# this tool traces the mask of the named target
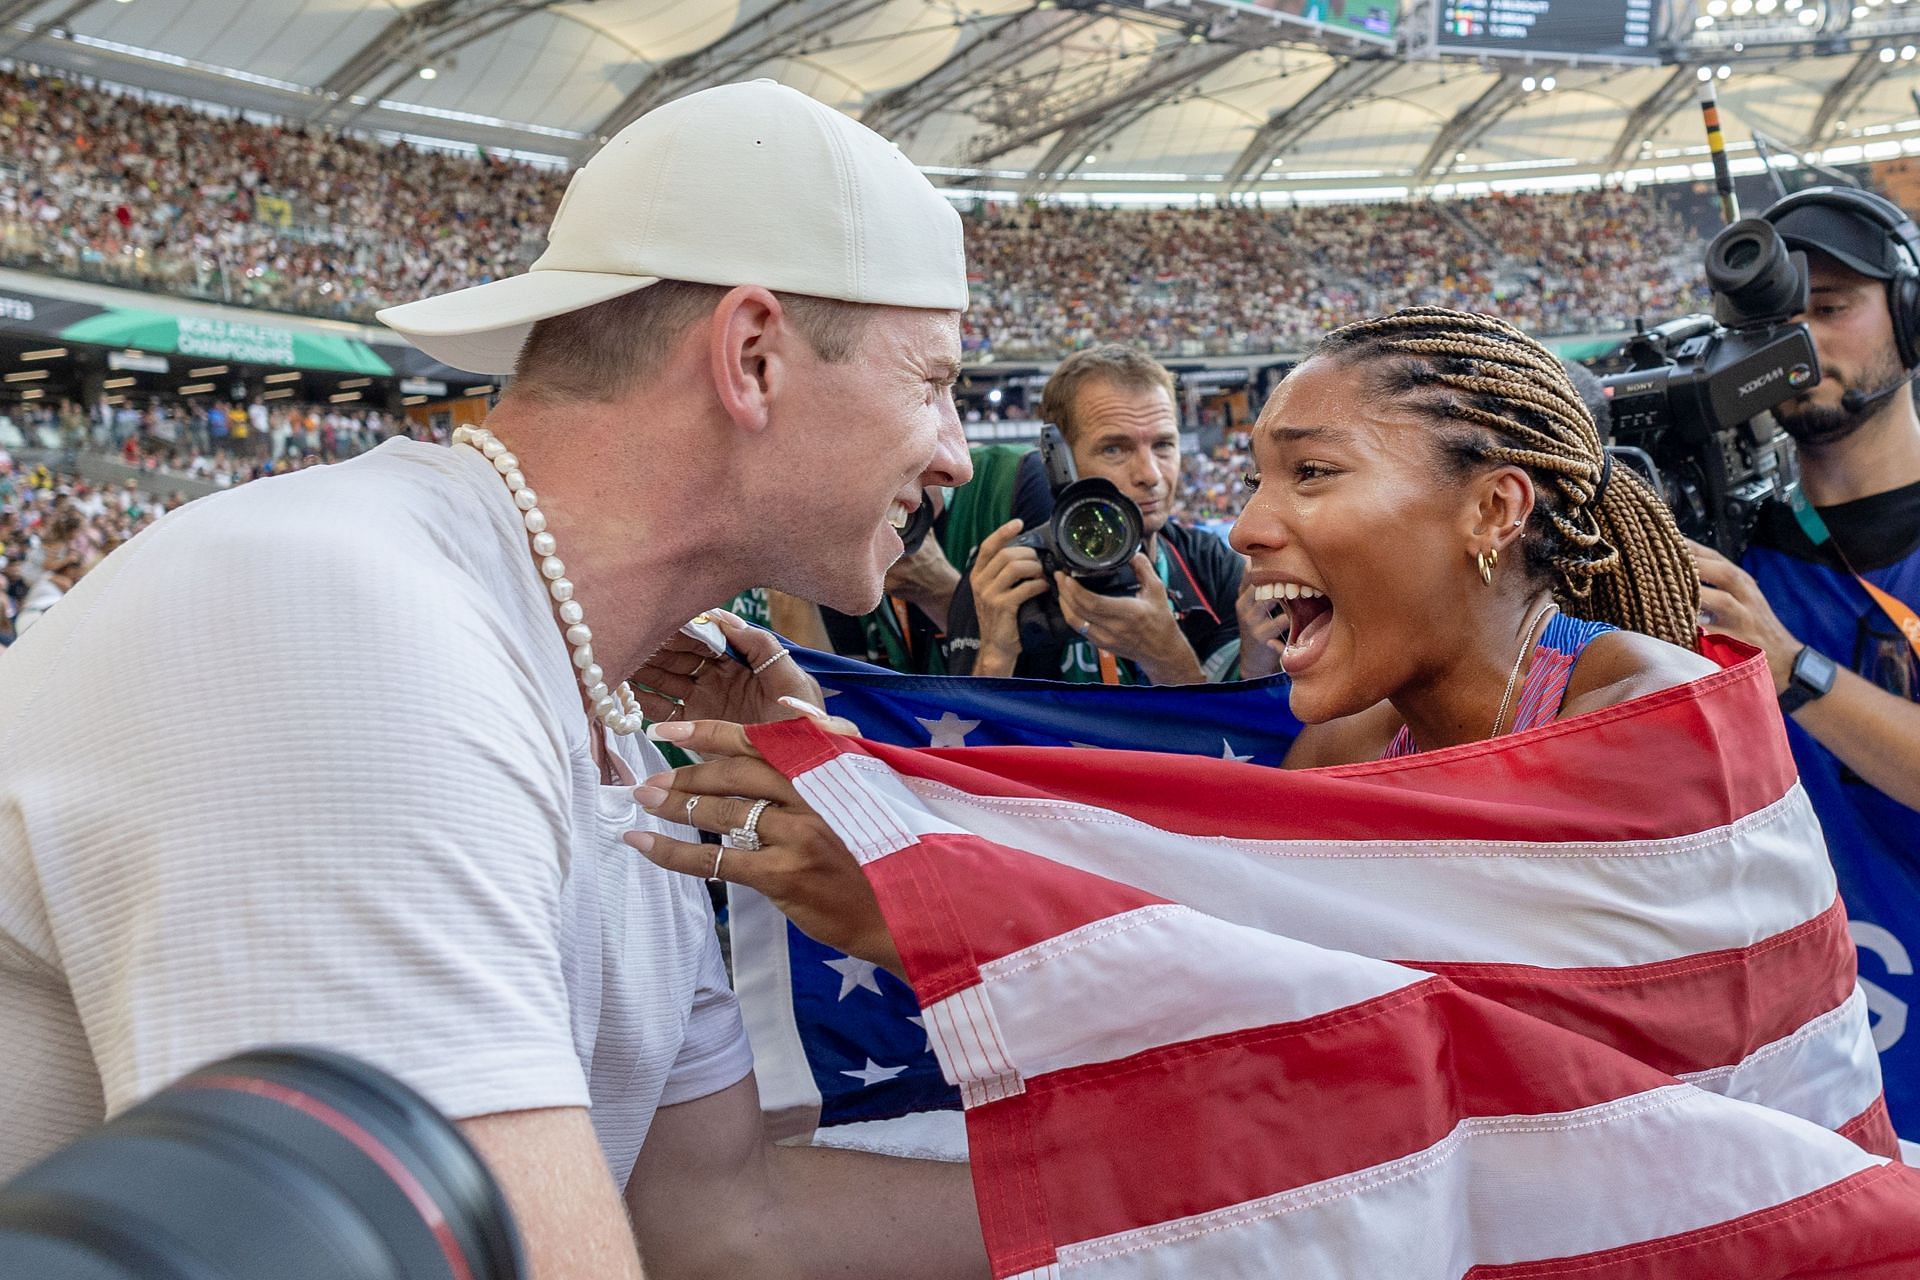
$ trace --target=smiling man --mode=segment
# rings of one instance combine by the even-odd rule
[[[257,1043],[313,1043],[390,1069],[455,1118],[500,1178],[541,1280],[659,1277],[975,1276],[986,1266],[964,1167],[769,1146],[704,884],[663,873],[618,842],[627,829],[690,830],[637,812],[629,787],[662,768],[625,681],[702,608],[763,584],[859,613],[872,607],[922,489],[965,483],[971,468],[951,396],[966,289],[959,216],[897,149],[852,120],[770,80],[707,90],[662,107],[625,129],[573,177],[541,257],[526,274],[385,311],[384,320],[430,354],[461,369],[516,376],[482,429],[464,428],[451,450],[398,438],[352,461],[251,484],[176,512],[114,554],[9,653],[0,682],[0,993],[0,1072],[10,1099],[0,1137],[0,1180],[197,1065]],[[806,684],[763,634],[736,630],[767,693]]]
[[[1216,537],[1172,519],[1180,472],[1180,444],[1172,374],[1148,355],[1133,348],[1111,343],[1072,354],[1058,366],[1042,392],[1041,417],[1062,430],[1081,478],[1107,478],[1140,508],[1147,541],[1131,565],[1142,589],[1135,595],[1100,596],[1062,573],[1048,580],[1035,549],[1013,544],[1023,525],[1015,519],[986,537],[953,600],[949,618],[949,668],[961,674],[1111,683],[1183,684],[1239,675],[1243,653],[1247,675],[1267,675],[1277,668],[1277,648],[1266,643],[1281,630],[1270,605],[1241,596],[1241,559]],[[1022,648],[1017,620],[1020,605],[1049,591],[1057,591],[1062,615],[1082,639],[1036,651]]]

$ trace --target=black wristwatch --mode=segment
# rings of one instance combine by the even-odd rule
[[[1830,692],[1837,677],[1837,664],[1811,646],[1803,646],[1793,660],[1788,686],[1779,695],[1779,703],[1783,712],[1790,715],[1808,703]]]

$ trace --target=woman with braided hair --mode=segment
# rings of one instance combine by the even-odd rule
[[[1291,615],[1283,666],[1292,678],[1292,709],[1309,727],[1287,762],[1292,768],[1341,763],[1480,741],[1610,705],[1700,677],[1716,668],[1694,653],[1699,592],[1682,537],[1659,498],[1630,471],[1611,468],[1590,414],[1554,356],[1513,326],[1490,316],[1422,306],[1337,329],[1283,382],[1256,426],[1254,492],[1231,537],[1251,563],[1247,581]]]

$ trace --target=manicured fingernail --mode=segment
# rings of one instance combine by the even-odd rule
[[[831,719],[824,709],[795,696],[783,696],[777,699],[778,703],[816,720],[825,722]]]
[[[634,788],[633,793],[635,799],[641,807],[651,810],[657,808],[667,800],[669,792],[654,785],[641,785]]]
[[[655,837],[652,833],[643,831],[631,831],[622,836],[623,841],[643,854],[649,852],[653,846]]]
[[[647,726],[646,736],[653,741],[675,742],[684,741],[692,736],[692,726],[686,723],[673,722],[669,723],[657,723]]]
[[[707,611],[711,616],[720,621],[730,623],[737,628],[745,625],[744,620],[729,610],[722,608],[714,608]]]

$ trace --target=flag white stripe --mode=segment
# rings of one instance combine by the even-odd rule
[[[1774,1112],[1677,1085],[1565,1114],[1468,1119],[1434,1147],[1392,1162],[1214,1212],[1063,1247],[1057,1253],[1061,1273],[1110,1280],[1160,1280],[1165,1276],[1333,1278],[1392,1277],[1396,1280],[1459,1280],[1471,1267],[1578,1255],[1697,1230],[1786,1202],[1884,1162],[1831,1132]]]
[[[996,1011],[983,986],[974,985],[923,1008],[928,1037],[948,1082],[958,1085],[995,1086],[981,1089],[981,1100],[991,1100],[1019,1092],[1015,1057],[1010,1051]]]
[[[1418,971],[1211,919],[1178,904],[1162,904],[1107,917],[981,966],[982,984],[962,994],[991,1007],[967,1015],[985,1026],[989,1019],[1006,1054],[983,1072],[965,1065],[985,1061],[968,1039],[952,1051],[965,1072],[957,1080],[980,1080],[1010,1069],[1026,1076],[1122,1058],[1160,1046],[1313,1017],[1400,989],[1427,976]],[[1735,1062],[1682,1077],[1712,1092],[1776,1108],[1834,1129],[1863,1112],[1879,1094],[1879,1077],[1863,994],[1857,989],[1847,1001]],[[1235,957],[1230,967],[1218,963],[1222,954]]]
[[[1204,914],[1355,954],[1436,962],[1512,963],[1556,967],[1637,965],[1748,945],[1803,923],[1830,908],[1838,891],[1816,819],[1799,784],[1769,807],[1719,828],[1670,840],[1597,843],[1454,841],[1267,841],[1166,832],[1113,811],[1067,802],[978,797],[930,780],[898,777],[872,757],[841,756],[845,773],[893,811],[893,824],[916,830],[963,831],[1185,903]]]
[[[865,864],[915,843],[922,835],[937,833],[964,834],[964,829],[942,821],[905,789],[902,779],[871,758],[839,755],[793,779],[797,791],[847,844],[858,861]]]
[[[1274,934],[1209,918],[1179,905],[1155,905],[1103,919],[983,965],[980,974],[1013,1066],[1028,1078],[1059,1069],[1122,1058],[1152,1047],[1262,1026],[1298,1021],[1364,1001],[1421,981],[1429,975],[1365,957],[1329,951]]]
[[[1791,1034],[1754,1050],[1738,1063],[1683,1075],[1679,1078],[1718,1094],[1772,1107],[1833,1130],[1865,1112],[1880,1095],[1880,1072],[1864,994],[1858,987],[1846,1001],[1828,1013],[1815,1017]]]
[[[777,1137],[799,1137],[806,1131],[798,1126],[799,1116],[818,1116],[823,1098],[807,1059],[794,1011],[786,919],[768,899],[746,887],[729,883],[730,942],[737,995],[753,1055],[755,1079],[763,1111],[783,1126]]]

